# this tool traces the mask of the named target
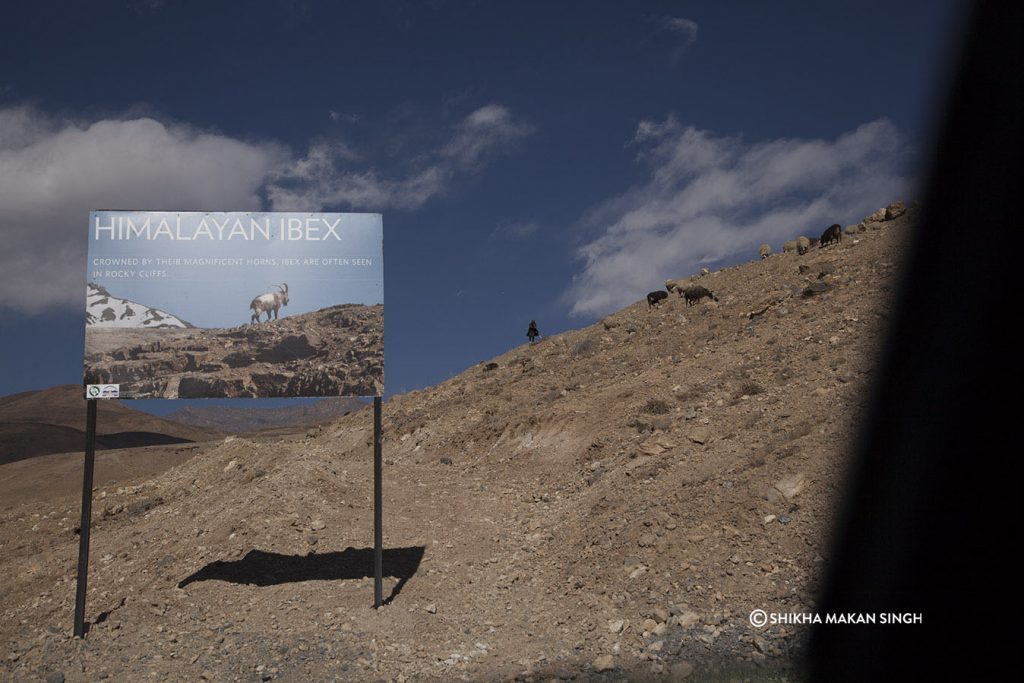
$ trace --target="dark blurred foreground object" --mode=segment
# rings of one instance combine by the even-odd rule
[[[528,330],[527,335],[531,344],[534,342],[535,338],[539,336],[539,333],[536,322],[535,320],[531,320]]]
[[[1009,381],[1022,356],[1020,352],[996,350],[996,341],[1017,339],[1003,328],[1018,315],[1019,276],[1009,258],[1021,232],[1024,101],[1022,52],[1024,17],[1019,3],[986,2],[971,6],[959,64],[950,82],[951,89],[917,227],[864,430],[857,445],[817,613],[921,613],[922,624],[816,625],[810,639],[809,681],[998,680],[1019,667],[1020,605],[1016,554],[1020,497],[1009,467],[1021,450],[1010,446],[1009,430],[1019,425],[1020,384]]]

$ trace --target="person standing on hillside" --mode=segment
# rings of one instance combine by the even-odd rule
[[[530,343],[533,343],[536,337],[540,336],[539,333],[536,322],[535,320],[531,320],[529,326],[527,333]]]

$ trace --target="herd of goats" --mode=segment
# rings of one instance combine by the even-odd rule
[[[708,289],[704,286],[691,284],[685,280],[667,280],[666,285],[666,290],[659,290],[648,293],[646,298],[650,309],[666,299],[673,292],[677,292],[686,302],[688,306],[696,304],[704,298],[709,298],[714,301],[718,301],[717,297]],[[784,243],[783,248],[784,253],[794,251],[802,255],[817,243],[820,248],[832,243],[842,242],[842,229],[840,224],[832,224],[818,239],[812,240],[802,236],[795,240]],[[772,254],[771,246],[763,243],[758,250],[762,259],[766,258]]]
[[[706,297],[718,302],[717,297],[708,289],[701,285],[690,284],[685,281],[669,280],[666,283],[666,290],[658,290],[647,294],[647,301],[650,309],[667,298],[671,292],[677,292],[686,302],[688,306],[696,304]],[[273,313],[273,319],[278,319],[280,308],[288,304],[288,287],[287,282],[271,286],[278,288],[277,292],[264,293],[254,298],[249,307],[252,312],[251,324],[260,322],[261,315],[265,313],[269,322]],[[784,243],[783,252],[794,251],[804,255],[815,243],[821,248],[833,242],[842,242],[842,230],[840,224],[833,224],[815,241],[802,236],[796,240]],[[761,258],[767,258],[772,252],[770,245],[762,244],[759,250]],[[535,331],[535,323],[531,323],[531,331]]]

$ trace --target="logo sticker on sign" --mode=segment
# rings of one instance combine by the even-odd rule
[[[102,399],[119,398],[120,390],[120,384],[91,384],[86,386],[86,399]]]

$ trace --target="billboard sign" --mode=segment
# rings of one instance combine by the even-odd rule
[[[90,213],[86,297],[85,385],[87,398],[230,398],[355,396],[380,396],[383,392],[383,238],[381,214],[325,213],[233,213],[98,211]]]

